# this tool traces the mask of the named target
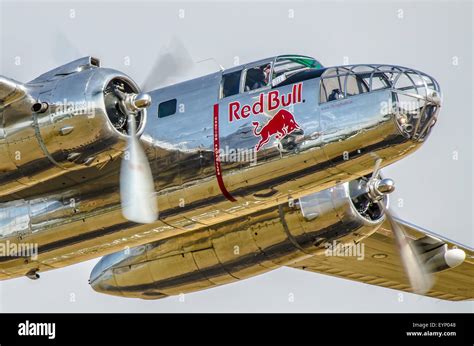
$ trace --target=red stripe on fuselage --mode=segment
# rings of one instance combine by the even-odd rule
[[[230,201],[235,202],[236,200],[227,190],[224,183],[222,175],[221,167],[220,154],[219,125],[219,105],[215,103],[213,110],[213,126],[214,148],[214,154],[215,172],[218,184],[221,191],[224,196]]]

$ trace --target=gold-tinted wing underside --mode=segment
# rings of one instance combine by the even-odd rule
[[[359,261],[355,256],[348,257],[336,256],[315,256],[293,264],[291,267],[361,282],[393,289],[412,292],[401,263],[391,228],[388,222],[384,222],[378,231],[363,241],[365,254],[364,259]],[[445,300],[457,301],[464,300],[472,300],[474,296],[474,253],[472,249],[441,239],[449,248],[456,247],[462,249],[466,252],[466,260],[458,267],[434,274],[435,282],[431,290],[424,295]],[[427,236],[439,237],[417,227],[399,220],[409,238],[418,239]],[[386,253],[387,257],[378,259],[373,256]]]
[[[0,107],[4,107],[18,100],[26,95],[26,92],[21,84],[11,79],[1,76],[0,77]]]

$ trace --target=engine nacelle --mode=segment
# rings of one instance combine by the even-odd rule
[[[458,266],[463,263],[466,257],[466,253],[460,249],[448,249],[445,243],[438,251],[426,260],[426,266],[430,272],[438,272],[453,268]]]
[[[424,262],[425,267],[428,272],[434,273],[454,268],[462,264],[466,258],[466,254],[463,250],[456,248],[448,249],[448,245],[442,240],[432,235],[425,235],[425,236],[415,240],[413,242],[421,261]]]
[[[137,297],[145,299],[154,299],[208,288],[247,278],[306,258],[332,249],[335,243],[343,246],[354,245],[377,230],[384,220],[384,215],[377,205],[365,205],[355,182],[340,185],[305,197],[297,201],[271,208],[228,222],[137,247],[103,257],[91,273],[90,283],[95,290],[103,293],[128,297]]]
[[[0,176],[0,197],[55,177],[68,171],[86,167],[105,164],[122,153],[126,144],[127,118],[118,105],[118,99],[112,88],[117,88],[127,93],[139,93],[139,87],[126,75],[118,71],[99,67],[99,61],[91,57],[87,57],[72,62],[44,74],[24,85],[27,97],[0,109]],[[146,113],[143,109],[136,117],[138,133],[143,131],[146,119]]]

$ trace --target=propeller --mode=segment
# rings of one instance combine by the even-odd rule
[[[51,51],[53,56],[53,61],[58,65],[62,65],[71,61],[73,61],[82,57],[85,56],[78,47],[78,46],[71,41],[67,35],[63,32],[65,31],[57,30],[55,35],[52,41],[52,46],[53,46]]]
[[[120,182],[120,192],[123,216],[132,221],[142,223],[151,223],[157,219],[158,211],[155,194],[153,178],[148,160],[140,143],[137,138],[136,117],[139,112],[151,104],[151,98],[147,93],[133,94],[127,94],[116,87],[115,93],[120,101],[119,106],[124,114],[127,114],[128,131],[128,148],[121,163]],[[142,84],[141,90],[150,90],[166,83],[173,79],[177,74],[193,67],[194,63],[189,53],[179,39],[175,37],[154,64],[146,79]]]
[[[116,87],[115,93],[120,101],[119,105],[123,113],[127,115],[128,131],[128,148],[121,163],[120,182],[120,192],[123,216],[132,221],[142,223],[151,223],[157,219],[158,211],[155,194],[153,178],[148,160],[140,143],[137,138],[136,120],[135,118],[139,111],[151,105],[151,98],[147,93],[135,94],[127,94]],[[181,73],[192,67],[194,63],[189,53],[179,39],[174,38],[165,51],[156,61],[141,87],[142,90],[150,90],[164,84],[174,78],[177,73]]]
[[[138,140],[136,119],[137,115],[151,104],[151,97],[145,93],[129,93],[115,85],[113,91],[117,98],[117,104],[123,114],[127,116],[127,149],[124,153],[124,157],[121,163],[120,178],[120,195],[123,214],[125,218],[138,223],[152,223],[158,218],[158,209],[156,201],[152,172],[146,155],[142,146]],[[195,66],[193,59],[183,44],[177,37],[173,37],[168,46],[163,49],[163,53],[157,59],[142,85],[141,90],[150,90],[174,80],[178,74],[183,74]],[[75,59],[82,55],[69,38],[61,33],[56,36],[56,45],[54,53],[58,61],[64,61],[64,55],[71,55]]]
[[[124,153],[124,157],[121,163],[120,180],[120,193],[123,215],[129,220],[140,223],[150,223],[156,220],[158,215],[158,211],[155,194],[153,177],[148,160],[143,148],[137,138],[136,117],[139,112],[148,107],[151,103],[151,97],[145,93],[125,93],[118,88],[114,88],[114,92],[119,100],[119,106],[122,112],[127,115],[128,128],[127,149]]]
[[[382,159],[378,158],[374,167],[374,171],[367,183],[366,188],[366,192],[371,200],[379,205],[384,212],[387,219],[391,226],[403,266],[413,291],[419,294],[424,294],[432,287],[433,279],[423,260],[421,260],[419,252],[413,243],[409,239],[405,233],[402,226],[395,220],[392,212],[384,200],[384,196],[391,193],[395,190],[395,184],[393,180],[388,178],[381,178],[380,170]]]
[[[174,80],[178,76],[184,74],[194,67],[196,66],[190,54],[180,39],[176,37],[173,37],[167,46],[162,49],[162,53],[156,60],[146,78],[141,85],[141,90],[151,90],[164,85]]]

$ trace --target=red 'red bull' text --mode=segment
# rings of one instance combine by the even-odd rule
[[[272,111],[280,108],[285,107],[302,102],[302,83],[293,84],[292,91],[286,94],[282,94],[277,90],[270,91],[267,94],[261,93],[253,104],[241,106],[239,101],[230,102],[228,107],[229,113],[229,122],[232,122],[236,120],[246,119],[251,115],[257,115],[268,111]],[[264,104],[268,105],[266,109],[264,109]]]

